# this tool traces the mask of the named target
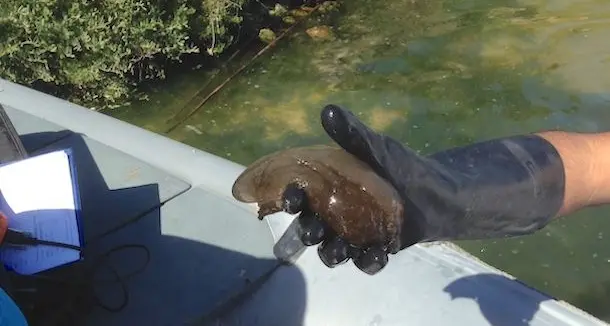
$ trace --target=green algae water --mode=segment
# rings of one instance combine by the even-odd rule
[[[310,20],[276,48],[249,67],[168,136],[201,149],[243,164],[248,164],[261,156],[283,148],[330,142],[319,124],[319,110],[328,102],[346,106],[373,128],[396,138],[423,154],[488,138],[558,128],[571,131],[598,131],[610,129],[610,2],[603,0],[436,0],[416,1],[392,0],[382,1],[352,0],[344,2],[340,13],[328,18]],[[488,263],[513,275],[529,285],[573,304],[603,319],[610,319],[610,252],[610,208],[591,208],[557,221],[535,235],[505,240],[459,242],[461,247]],[[193,70],[161,86],[148,103],[134,106],[115,116],[162,134],[169,127],[168,119],[180,111],[193,109],[202,95],[197,93],[211,75]]]

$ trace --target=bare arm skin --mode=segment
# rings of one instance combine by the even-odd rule
[[[550,142],[558,151],[564,164],[566,180],[565,197],[559,216],[564,216],[586,207],[606,204],[610,204],[610,132],[598,133],[579,133],[555,131],[549,131],[537,134]]]

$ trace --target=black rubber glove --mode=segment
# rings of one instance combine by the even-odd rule
[[[447,150],[423,157],[391,138],[374,132],[357,119],[351,112],[334,105],[328,105],[321,112],[321,123],[328,135],[340,146],[366,163],[396,188],[404,200],[405,212],[403,227],[400,237],[400,250],[417,243],[430,241],[497,238],[530,234],[546,226],[557,214],[563,203],[564,189],[564,169],[560,156],[554,147],[544,139],[535,135],[525,135],[496,139]],[[356,248],[339,239],[316,218],[302,212],[300,217],[301,237],[308,246],[320,243],[318,251],[320,257],[327,266],[332,267],[352,258],[357,267],[368,274],[375,274],[388,263],[388,252],[380,247]],[[297,191],[292,196],[288,190],[285,200],[286,207],[298,207],[304,200]]]

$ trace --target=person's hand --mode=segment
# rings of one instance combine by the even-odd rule
[[[390,137],[374,132],[349,111],[334,105],[328,105],[321,111],[321,123],[327,134],[341,147],[367,164],[380,176],[392,184],[404,200],[404,222],[398,236],[399,249],[389,250],[380,245],[367,248],[358,248],[337,237],[319,220],[303,214],[299,217],[301,237],[307,245],[319,244],[318,251],[321,260],[329,267],[333,267],[351,258],[359,269],[369,274],[376,274],[388,263],[388,255],[418,243],[426,241],[491,238],[520,235],[531,233],[545,226],[558,212],[563,201],[564,183],[563,164],[555,148],[541,137],[534,135],[508,137],[451,149],[428,156],[421,156]],[[299,203],[306,202],[303,198],[292,198]]]
[[[0,245],[3,243],[8,229],[8,219],[5,215],[4,213],[0,212]]]

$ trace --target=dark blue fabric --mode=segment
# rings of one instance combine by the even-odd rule
[[[23,314],[16,304],[4,290],[0,288],[0,326],[27,326],[28,324]]]

